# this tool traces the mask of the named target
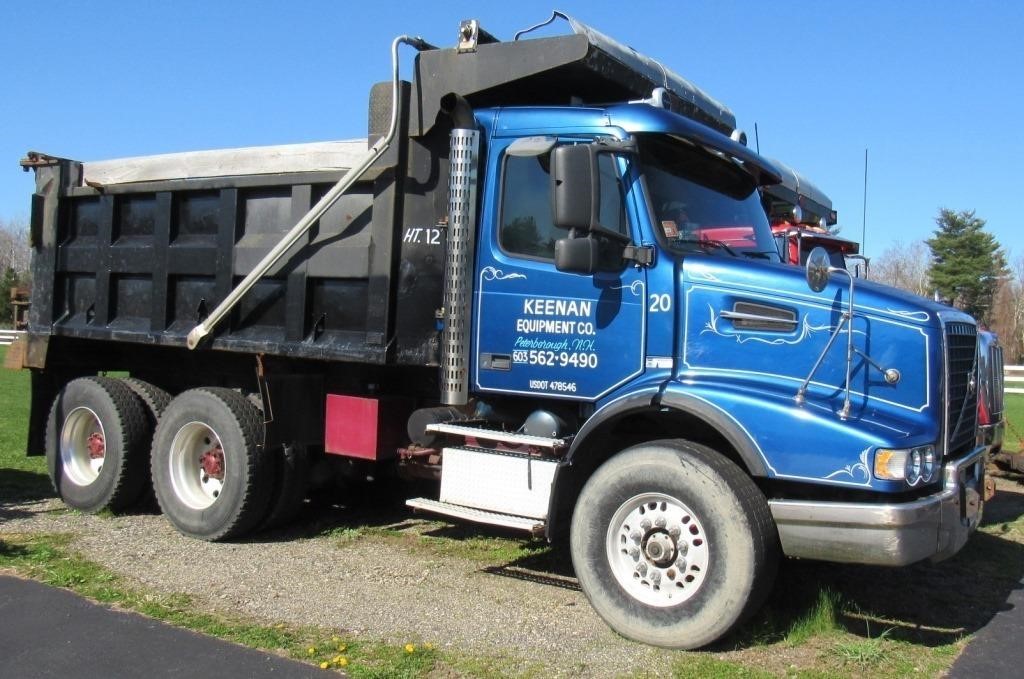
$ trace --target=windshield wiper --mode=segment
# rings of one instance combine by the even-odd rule
[[[700,239],[676,239],[672,242],[679,244],[693,244],[706,250],[708,246],[726,251],[729,254],[734,257],[738,257],[739,256],[730,246],[723,242],[718,240],[702,238]]]
[[[772,255],[777,255],[777,252],[771,251],[743,251],[742,254],[749,258],[754,258],[770,260],[772,257]]]

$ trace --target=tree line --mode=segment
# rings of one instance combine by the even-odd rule
[[[30,250],[26,224],[24,220],[0,220],[0,327],[9,327],[13,321],[13,308],[11,302],[11,291],[16,288],[29,285]]]
[[[970,314],[985,328],[997,333],[1004,349],[1006,362],[1016,364],[1024,362],[1024,254],[1009,262],[1005,252],[993,235],[985,230],[986,221],[970,210],[956,211],[942,208],[936,218],[936,228],[931,238],[906,244],[898,241],[871,262],[871,276],[874,280],[924,296],[939,299]]]

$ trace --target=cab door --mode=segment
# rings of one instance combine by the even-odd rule
[[[621,261],[622,244],[601,241],[611,263],[598,273],[587,275],[557,271],[554,262],[555,241],[570,234],[552,224],[550,152],[537,156],[501,155],[490,175],[498,178],[497,201],[484,219],[489,226],[481,231],[474,301],[474,380],[477,390],[596,401],[644,370],[646,270]],[[600,154],[601,194],[599,223],[636,239],[635,217],[628,208],[621,178],[627,162],[610,154]]]

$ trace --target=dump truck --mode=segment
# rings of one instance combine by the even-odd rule
[[[32,300],[28,333],[8,362],[32,371],[28,453],[44,454],[59,497],[80,511],[124,510],[151,492],[176,530],[203,540],[231,540],[289,520],[311,486],[340,475],[350,484],[391,475],[418,480],[409,508],[566,543],[581,588],[599,615],[621,635],[659,646],[696,649],[721,638],[757,609],[770,591],[780,556],[895,566],[956,554],[979,523],[986,447],[977,443],[977,327],[971,318],[946,306],[851,277],[812,252],[805,269],[780,264],[758,188],[779,182],[779,170],[746,146],[732,111],[673,70],[558,12],[571,29],[561,36],[499,40],[474,21],[462,22],[455,48],[438,48],[417,37],[399,36],[392,45],[393,80],[371,88],[367,140],[86,162],[32,152],[21,163],[37,177],[31,212]],[[413,79],[401,78],[398,51],[416,50]]]
[[[762,199],[769,218],[770,226],[784,263],[804,265],[810,252],[816,247],[823,247],[828,254],[831,267],[848,268],[848,259],[858,261],[854,269],[861,275],[857,267],[863,268],[863,277],[868,277],[868,260],[860,254],[860,244],[838,236],[830,230],[838,223],[838,215],[829,197],[803,175],[780,161],[773,159],[772,163],[779,170],[781,179],[779,183],[762,188]]]

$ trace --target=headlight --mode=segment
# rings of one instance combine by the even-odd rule
[[[916,447],[911,449],[879,449],[875,451],[874,472],[875,477],[884,480],[902,480],[912,487],[917,485],[930,483],[935,477],[937,469],[934,445]]]

